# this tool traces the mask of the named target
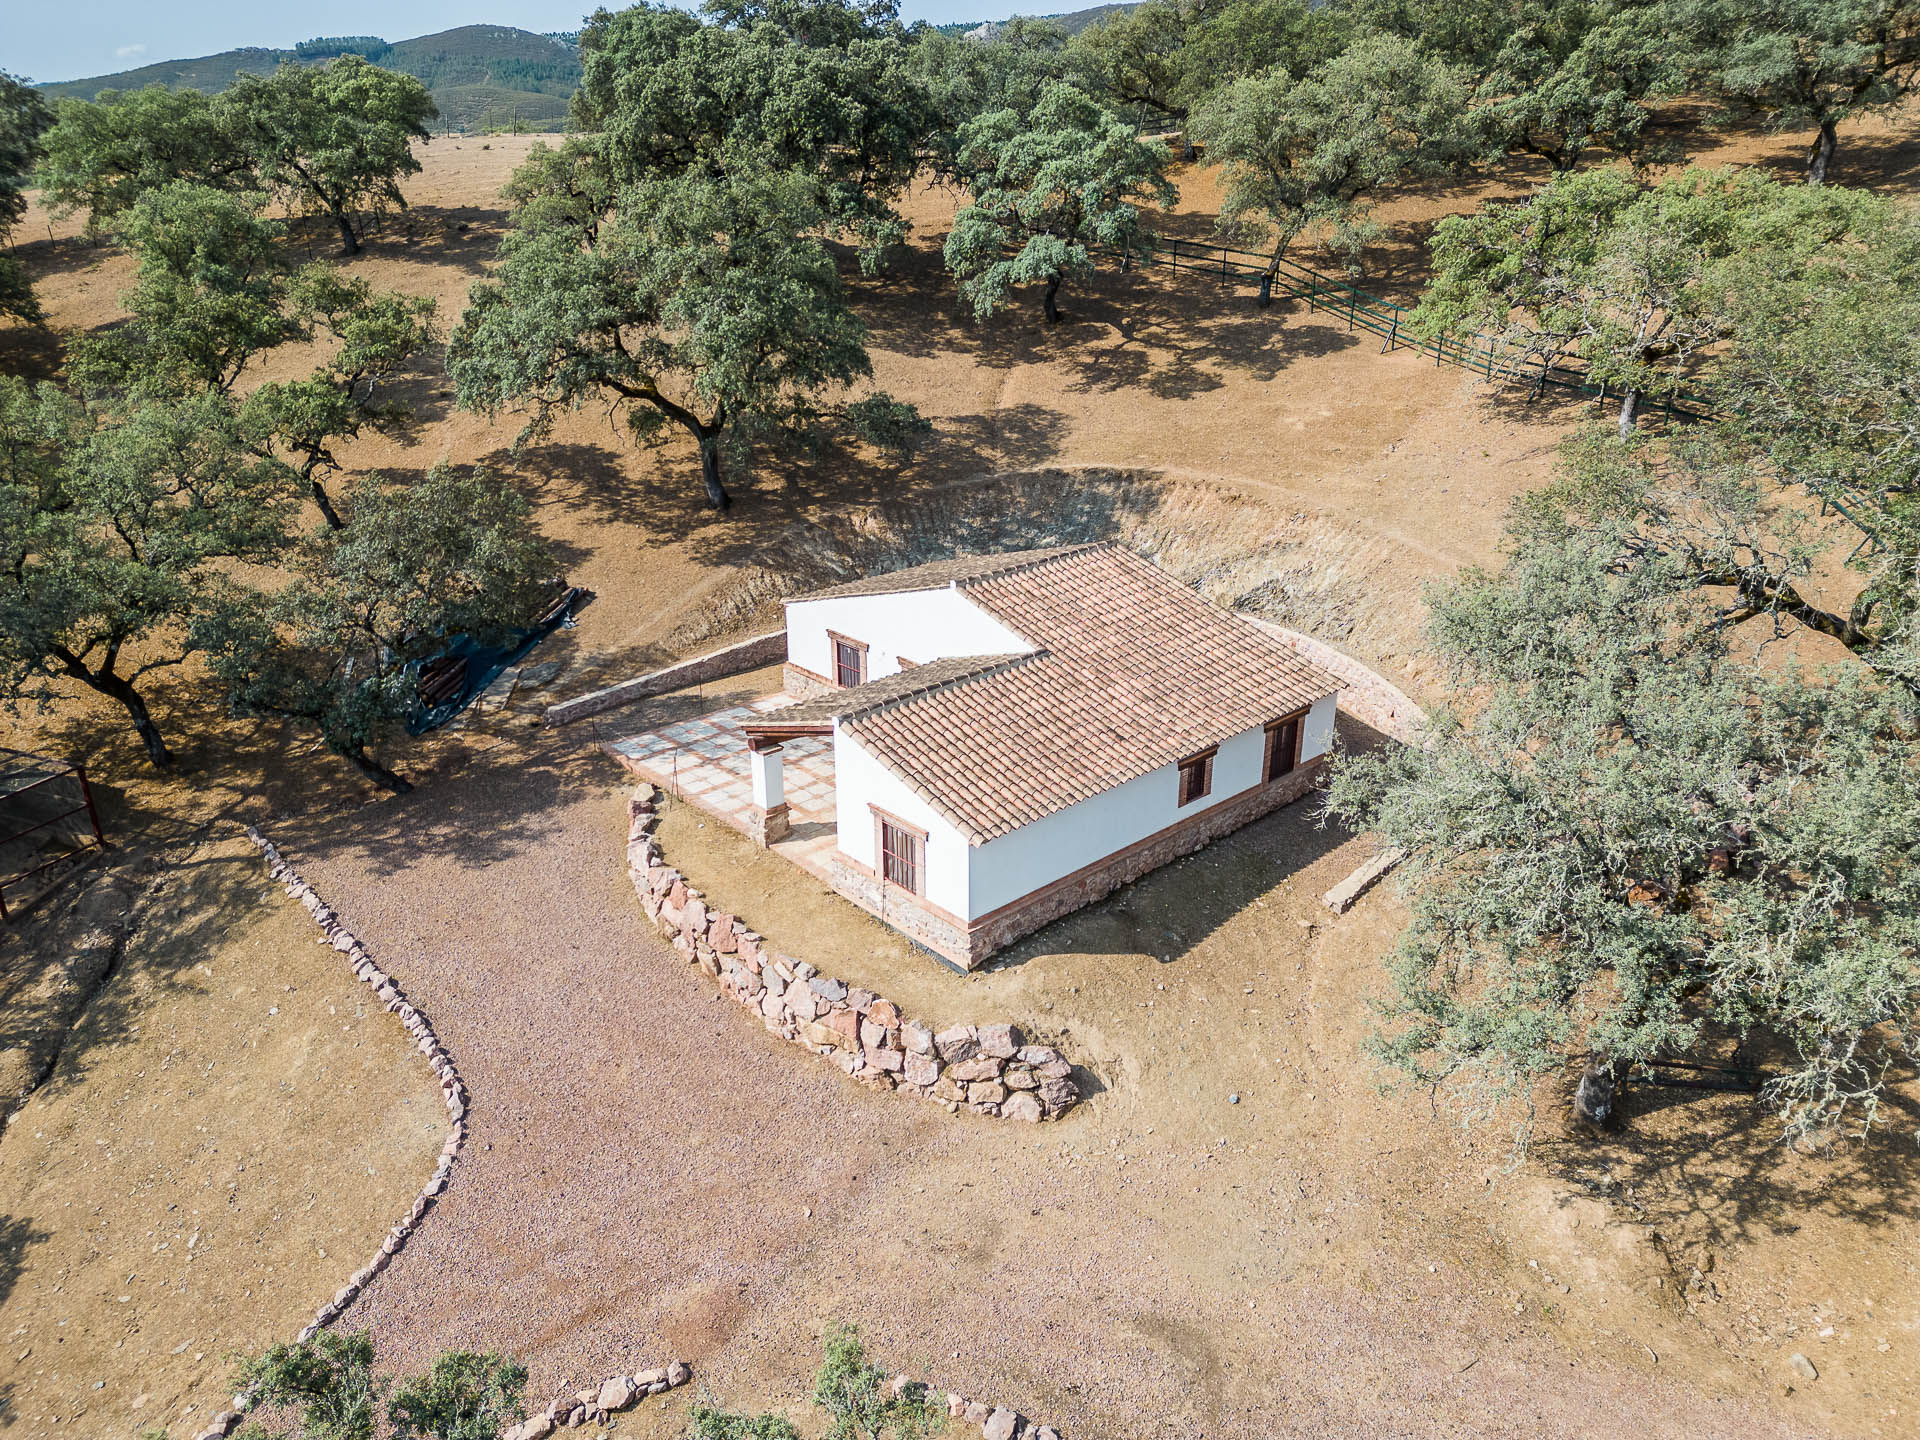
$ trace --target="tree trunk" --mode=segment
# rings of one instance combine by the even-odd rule
[[[125,708],[152,764],[158,767],[170,766],[174,758],[153,719],[146,703],[131,682],[117,675],[107,673],[87,678],[86,683],[99,692],[115,700]]]
[[[1049,277],[1043,299],[1043,305],[1047,324],[1052,325],[1058,323],[1060,317],[1056,299],[1063,277],[1057,273]]]
[[[1837,122],[1831,118],[1821,122],[1816,139],[1810,151],[1806,179],[1806,184],[1814,186],[1823,185],[1827,178],[1829,167],[1837,145]]]
[[[350,256],[358,254],[361,249],[361,242],[352,225],[348,216],[342,212],[336,212],[334,217],[342,239],[343,255]]]
[[[704,434],[700,439],[700,452],[702,475],[707,500],[712,509],[723,512],[730,508],[731,498],[722,481],[717,436]]]
[[[1637,389],[1628,388],[1623,395],[1618,417],[1618,426],[1620,438],[1624,441],[1629,440],[1633,433],[1639,405],[1640,393]]]
[[[1275,277],[1274,271],[1270,268],[1261,274],[1257,302],[1258,307],[1262,309],[1269,308],[1273,302],[1273,285]]]
[[[334,530],[344,529],[344,522],[335,509],[325,488],[320,481],[309,477],[310,492],[328,527]]]
[[[355,746],[338,751],[355,770],[377,786],[394,794],[409,794],[414,788],[411,783],[367,755],[363,747]]]

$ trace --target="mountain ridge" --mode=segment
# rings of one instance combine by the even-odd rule
[[[462,129],[560,130],[564,126],[567,103],[581,72],[576,48],[567,40],[507,26],[475,24],[391,43],[379,55],[378,64],[419,78],[432,91],[443,125]],[[38,86],[48,96],[93,99],[104,90],[130,90],[154,85],[216,93],[229,87],[241,73],[269,73],[283,63],[322,64],[330,54],[301,54],[292,48],[243,47],[204,56],[162,61],[125,71]]]

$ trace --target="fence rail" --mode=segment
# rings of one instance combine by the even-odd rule
[[[1487,378],[1532,384],[1536,391],[1549,385],[1604,399],[1608,387],[1594,381],[1580,366],[1535,359],[1523,346],[1481,332],[1467,337],[1424,337],[1411,332],[1405,321],[1410,308],[1366,291],[1350,281],[1283,259],[1276,268],[1270,256],[1217,244],[1204,244],[1172,237],[1158,237],[1152,251],[1142,253],[1100,247],[1099,252],[1127,266],[1163,267],[1228,283],[1273,274],[1272,295],[1306,300],[1310,312],[1323,310],[1346,319],[1349,331],[1365,331],[1380,337],[1382,355],[1403,347],[1434,356],[1436,366],[1450,364],[1479,372]],[[1699,397],[1684,393],[1649,403],[1648,409],[1661,409],[1668,417],[1705,418],[1712,412]]]

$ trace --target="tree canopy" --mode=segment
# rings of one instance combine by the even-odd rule
[[[1825,196],[1780,184],[1755,171],[1687,171],[1648,186],[1615,168],[1561,174],[1523,202],[1489,204],[1473,214],[1445,217],[1436,227],[1431,243],[1435,273],[1410,324],[1426,334],[1484,333],[1493,336],[1498,362],[1511,378],[1526,378],[1575,357],[1588,378],[1621,395],[1620,429],[1629,433],[1643,401],[1677,398],[1695,381],[1694,367],[1733,332],[1738,287],[1732,276],[1758,256],[1790,273],[1849,238],[1866,196],[1837,192]]]
[[[122,706],[154,764],[169,765],[172,755],[140,687],[151,673],[178,665],[197,648],[192,629],[227,561],[270,561],[286,540],[288,520],[284,487],[276,468],[251,452],[241,440],[229,408],[211,393],[189,402],[145,401],[110,418],[47,385],[32,389],[16,378],[0,376],[0,673],[14,700],[44,697],[46,680],[75,680]]]
[[[1163,174],[1167,154],[1161,144],[1137,139],[1134,129],[1077,88],[1054,80],[1043,87],[1030,113],[1004,109],[979,116],[961,129],[958,162],[971,199],[956,217],[945,246],[945,260],[977,317],[993,314],[1018,285],[1041,284],[1047,323],[1058,321],[1057,293],[1066,278],[1092,272],[1094,246],[1120,252],[1151,247],[1151,235],[1142,222],[1141,203],[1170,206],[1176,193]]]
[[[56,212],[86,209],[91,232],[106,232],[143,196],[178,180],[213,189],[270,192],[294,211],[326,215],[338,229],[346,254],[358,252],[364,218],[405,204],[398,180],[420,170],[411,146],[428,138],[425,122],[437,113],[427,89],[413,77],[377,67],[350,53],[320,66],[284,65],[270,75],[241,74],[231,88],[215,96],[157,86],[134,92],[103,91],[94,101],[59,101],[37,176]]]
[[[1792,1058],[1765,1089],[1794,1135],[1872,1124],[1891,1060],[1920,1054],[1920,772],[1913,698],[1855,672],[1812,677],[1765,665],[1684,565],[1662,559],[1616,564],[1627,538],[1617,526],[1570,527],[1547,504],[1522,514],[1502,574],[1473,573],[1432,597],[1431,645],[1475,703],[1470,718],[1440,715],[1426,745],[1393,748],[1337,766],[1329,807],[1405,850],[1413,917],[1389,967],[1395,990],[1377,1052],[1419,1082],[1460,1086],[1482,1102],[1511,1097],[1577,1059],[1620,1068],[1698,1054],[1716,1031],[1784,1045]]]
[[[200,623],[210,668],[238,712],[292,720],[317,730],[326,747],[380,787],[402,793],[412,786],[368,751],[400,733],[419,705],[416,665],[444,651],[450,637],[466,634],[482,644],[497,644],[525,626],[551,596],[558,577],[550,552],[529,523],[530,508],[522,496],[482,472],[442,466],[414,484],[393,484],[374,476],[356,477],[347,494],[349,520],[339,528],[322,528],[281,561],[293,570],[289,582],[266,589],[228,584]]]
[[[1890,107],[1920,83],[1920,4],[1913,0],[1662,0],[1659,15],[1664,29],[1679,43],[1693,81],[1735,109],[1761,113],[1777,129],[1812,127],[1816,135],[1808,150],[1806,179],[1818,185],[1828,179],[1841,125],[1854,117]]]
[[[24,194],[41,153],[41,137],[51,125],[54,115],[37,89],[0,70],[0,244],[7,243],[26,206]],[[36,322],[42,317],[23,268],[12,256],[0,257],[0,315]]]
[[[1344,9],[1297,0],[1148,0],[1104,17],[1075,36],[1071,47],[1092,61],[1101,95],[1114,107],[1145,119],[1183,124],[1209,93],[1240,78],[1280,67],[1296,77],[1338,53],[1354,32],[1354,25]]]
[[[729,505],[722,461],[766,440],[804,439],[824,417],[820,399],[870,374],[864,328],[845,303],[833,257],[816,233],[824,222],[811,178],[788,171],[761,176],[710,176],[689,172],[625,186],[614,215],[587,237],[572,219],[527,213],[503,243],[499,271],[473,288],[467,313],[452,338],[447,359],[463,406],[491,413],[520,402],[536,406],[536,428],[558,407],[576,407],[600,396],[625,406],[630,426],[644,439],[668,424],[682,428],[698,445],[706,497],[716,509]]]
[[[1290,243],[1310,228],[1324,228],[1335,241],[1356,249],[1364,235],[1364,197],[1399,180],[1438,173],[1472,158],[1477,151],[1465,125],[1467,91],[1458,74],[1444,62],[1421,53],[1409,40],[1371,35],[1298,77],[1280,65],[1221,87],[1210,94],[1193,117],[1193,132],[1223,168],[1222,223],[1243,232],[1261,233],[1272,247],[1272,265],[1263,280],[1263,300]]]
[[[816,190],[809,200],[829,226],[853,236],[873,259],[905,232],[893,205],[917,168],[921,145],[935,124],[930,98],[908,60],[907,44],[890,5],[858,9],[835,0],[790,0],[786,3],[708,6],[709,24],[679,9],[644,5],[591,17],[579,40],[584,74],[569,111],[575,130],[601,132],[609,172],[621,186],[691,174],[749,179],[775,170],[807,175]]]
[[[364,217],[406,206],[398,180],[421,169],[412,145],[429,138],[426,122],[438,113],[427,88],[415,77],[375,66],[356,54],[343,54],[321,66],[283,65],[269,77],[244,74],[216,102],[237,146],[249,157],[259,184],[281,198],[293,210],[326,215],[338,229],[345,254],[359,252]]]
[[[86,210],[89,234],[102,235],[144,195],[179,180],[223,190],[258,188],[254,159],[237,145],[226,121],[227,109],[214,98],[192,90],[171,90],[157,85],[133,92],[103,91],[92,102],[64,98],[55,104],[55,122],[42,139],[44,153],[35,177],[56,215]]]

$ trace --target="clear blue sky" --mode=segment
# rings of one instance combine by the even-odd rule
[[[265,0],[0,0],[0,69],[44,82],[90,77],[168,59],[189,58],[245,46],[285,48],[318,35],[373,34],[394,41],[470,24],[494,23],[541,32],[574,30],[599,3],[619,9],[618,0],[338,0],[326,5],[294,5]],[[941,23],[955,20],[1001,18],[1017,10],[1066,11],[1093,0],[1058,0],[1022,6],[1007,0],[902,0],[903,18]]]

